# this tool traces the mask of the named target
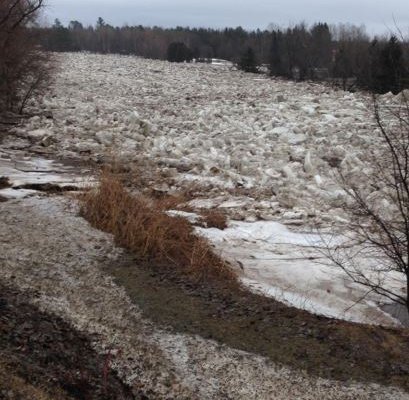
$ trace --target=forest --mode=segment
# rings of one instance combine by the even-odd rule
[[[42,44],[46,50],[58,52],[71,52],[86,51],[105,54],[111,53],[118,54],[135,55],[152,59],[166,59],[170,61],[189,62],[193,60],[206,62],[213,58],[229,60],[245,71],[258,72],[261,66],[267,67],[270,74],[296,80],[328,80],[346,90],[364,89],[379,93],[391,92],[396,93],[409,86],[408,71],[409,57],[408,42],[399,32],[378,37],[370,37],[366,32],[365,27],[348,24],[331,25],[321,22],[310,25],[301,23],[285,28],[280,28],[273,25],[267,30],[248,31],[240,27],[233,28],[215,29],[180,27],[166,29],[159,27],[129,26],[114,27],[99,18],[94,26],[84,26],[80,21],[72,21],[65,27],[58,19],[51,27],[39,28]]]

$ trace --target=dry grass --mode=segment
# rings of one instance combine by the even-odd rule
[[[206,210],[201,213],[202,216],[204,221],[207,228],[216,228],[222,230],[223,230],[228,227],[227,226],[227,219],[226,215],[222,212],[218,210],[214,209],[209,209],[211,210]]]
[[[109,173],[104,173],[101,177],[99,185],[97,189],[86,194],[82,199],[81,213],[91,224],[99,229],[113,234],[117,244],[128,249],[141,259],[153,260],[156,264],[165,265],[172,267],[195,281],[217,281],[228,282],[232,284],[237,283],[236,277],[230,266],[214,253],[208,242],[204,239],[196,236],[190,223],[181,217],[171,217],[164,212],[168,204],[138,195],[132,195],[127,191],[119,178]]]

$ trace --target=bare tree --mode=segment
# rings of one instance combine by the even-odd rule
[[[386,105],[374,98],[374,115],[377,128],[374,132],[373,147],[367,163],[363,163],[359,168],[339,171],[340,183],[347,194],[347,199],[344,205],[350,221],[337,238],[337,243],[327,243],[326,254],[333,263],[343,269],[353,281],[367,287],[368,293],[376,293],[393,302],[403,305],[409,312],[409,102],[408,93],[403,92]]]
[[[31,29],[35,23],[39,12],[44,4],[44,0],[3,0],[0,4],[0,112],[9,111],[22,113],[24,107],[30,97],[43,87],[49,75],[51,64],[48,56],[38,46],[35,33]]]

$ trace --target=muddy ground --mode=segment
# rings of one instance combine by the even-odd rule
[[[91,345],[91,338],[79,333],[59,317],[42,312],[36,307],[26,302],[26,294],[18,290],[0,284],[0,399],[19,399],[23,400],[52,399],[124,399],[149,399],[141,393],[139,396],[134,396],[129,387],[122,382],[111,368],[109,353],[105,355],[97,354]]]
[[[57,324],[46,328],[59,336],[61,330],[72,336],[66,343],[68,347],[55,340],[45,347],[42,325],[28,323],[28,332],[43,370],[40,374],[52,383],[47,377],[56,376],[58,384],[50,386],[52,390],[62,390],[82,365],[90,376],[89,384],[96,394],[102,387],[98,380],[108,350],[113,352],[112,366],[122,381],[128,383],[135,398],[141,393],[156,399],[383,399],[408,399],[408,331],[368,327],[331,320],[287,307],[277,302],[244,292],[227,292],[219,287],[203,287],[192,284],[165,269],[133,259],[124,251],[115,247],[110,236],[94,230],[80,217],[72,201],[59,196],[42,197],[5,201],[0,209],[0,240],[2,244],[0,282],[10,282],[23,293],[25,302],[19,302],[14,318],[22,318],[8,325],[1,342],[10,349],[10,358],[17,361],[11,367],[14,374],[35,383],[37,375],[27,367],[18,345],[10,344],[10,331],[25,332],[23,321],[29,320],[25,307],[40,309],[43,315],[56,315]],[[56,351],[63,366],[40,360],[53,360],[52,351]],[[116,398],[120,398],[123,388],[119,382],[113,381]],[[72,390],[64,395],[75,398]],[[73,328],[82,334],[74,336]],[[83,362],[83,355],[89,362]]]
[[[166,267],[135,259],[128,255],[123,262],[107,266],[106,270],[113,276],[118,284],[126,288],[128,295],[143,312],[146,317],[172,332],[187,333],[214,340],[234,348],[262,355],[278,363],[290,366],[327,379],[364,381],[399,386],[409,391],[409,330],[393,329],[356,324],[315,315],[283,304],[272,299],[242,290],[235,290],[230,287],[197,285],[187,281],[176,272]]]

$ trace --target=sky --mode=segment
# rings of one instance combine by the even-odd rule
[[[369,34],[380,34],[395,29],[396,24],[405,35],[409,33],[409,0],[47,0],[46,21],[52,23],[56,17],[65,24],[72,20],[78,20],[85,24],[94,24],[99,15],[108,23],[112,25],[139,25],[150,26],[154,25],[166,27],[181,26],[218,28],[242,26],[247,29],[266,29],[271,23],[283,27],[303,21],[309,23],[319,22],[365,24]]]

